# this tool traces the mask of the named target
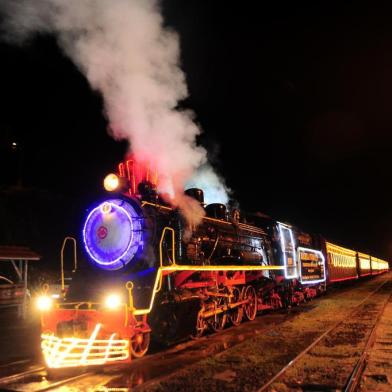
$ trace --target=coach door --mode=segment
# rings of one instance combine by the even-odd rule
[[[279,228],[281,249],[282,249],[283,261],[285,269],[285,279],[292,279],[298,277],[297,264],[297,259],[294,239],[293,232],[290,226],[282,223],[278,223]]]

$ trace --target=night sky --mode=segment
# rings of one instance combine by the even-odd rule
[[[183,65],[191,95],[181,106],[193,110],[204,132],[199,141],[209,149],[212,161],[223,176],[243,209],[250,211],[262,211],[278,219],[290,222],[310,231],[321,233],[332,241],[382,257],[392,257],[392,168],[390,152],[392,141],[392,7],[386,4],[369,2],[363,6],[353,2],[265,2],[245,1],[239,2],[188,0],[163,0],[164,21],[180,33]],[[63,235],[77,233],[86,208],[100,195],[103,176],[113,170],[126,151],[126,144],[114,141],[107,134],[107,123],[102,113],[102,98],[91,90],[85,78],[62,53],[53,37],[41,36],[21,48],[0,42],[0,185],[3,193],[15,192],[11,186],[19,183],[31,196],[19,203],[34,203],[34,198],[58,201],[58,217],[54,208],[41,208],[42,220],[55,227],[56,238],[51,244],[58,250]],[[12,219],[12,209],[3,208],[0,230],[0,242],[18,242],[17,234],[10,240],[7,223]],[[29,246],[45,249],[37,242],[44,237],[35,233]],[[24,217],[18,216],[18,224],[22,226]],[[12,149],[12,142],[19,144]]]

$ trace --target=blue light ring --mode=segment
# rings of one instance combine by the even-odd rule
[[[97,258],[96,257],[90,250],[89,246],[86,244],[89,242],[86,237],[86,230],[91,217],[95,212],[101,209],[102,205],[101,203],[100,205],[92,210],[87,217],[83,230],[83,238],[87,252],[92,259],[97,263],[101,265],[105,265],[107,266],[115,264],[128,252],[131,244],[132,244],[133,232],[131,229],[132,235],[132,236],[128,243],[126,250],[118,257],[116,259],[112,260],[106,262]],[[109,203],[113,209],[118,207],[122,209],[125,213],[128,219],[131,223],[132,226],[132,219],[125,209],[112,203]]]
[[[127,217],[130,223],[131,227],[131,236],[128,242],[127,248],[126,249],[120,256],[115,259],[111,261],[106,262],[101,260],[96,259],[92,254],[88,248],[87,249],[88,252],[91,257],[98,263],[102,265],[111,265],[115,264],[121,260],[128,252],[133,242],[133,236],[134,238],[133,229],[133,222],[132,218],[126,210],[126,209],[119,205],[115,205],[115,204],[110,202],[107,204],[110,204],[112,208],[116,209],[117,208],[123,212]],[[94,212],[101,208],[101,204],[92,211]],[[87,219],[86,222],[87,224]],[[120,263],[123,264],[125,263]]]
[[[127,200],[117,199],[107,200],[101,203],[90,212],[87,217],[83,229],[83,241],[87,252],[90,258],[96,263],[104,268],[114,270],[122,268],[130,262],[134,258],[143,242],[141,236],[143,231],[142,216],[142,210],[136,205]],[[125,251],[122,252],[121,255],[110,261],[106,261],[98,258],[94,252],[90,250],[91,242],[91,238],[88,238],[87,230],[92,226],[90,220],[94,214],[102,207],[103,203],[109,203],[111,207],[120,211],[125,214],[126,218],[130,224],[130,231],[131,235],[126,247]],[[123,207],[124,203],[129,207],[130,211]],[[139,235],[135,235],[136,232],[140,233]],[[134,219],[138,223],[134,224]],[[125,257],[127,254],[132,256]],[[132,248],[134,248],[132,252],[130,252]]]

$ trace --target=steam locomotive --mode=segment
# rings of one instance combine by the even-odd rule
[[[304,232],[289,224],[276,221],[262,214],[245,215],[235,208],[229,210],[222,204],[204,205],[203,190],[193,188],[186,191],[187,196],[196,200],[206,210],[199,226],[189,228],[178,210],[164,202],[156,190],[158,178],[156,172],[138,165],[131,159],[119,164],[118,173],[107,176],[103,184],[109,195],[89,211],[83,227],[83,240],[89,264],[77,272],[67,292],[55,303],[49,297],[41,297],[40,304],[42,315],[42,351],[48,368],[60,368],[95,365],[123,362],[145,355],[148,350],[151,338],[158,342],[168,344],[191,337],[198,338],[208,330],[219,331],[229,324],[236,326],[244,320],[253,320],[258,312],[294,306],[325,291],[329,283],[357,279],[367,275],[379,274],[388,270],[387,262],[371,256],[330,243],[321,236]]]

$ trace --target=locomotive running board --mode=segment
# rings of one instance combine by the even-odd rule
[[[135,309],[133,312],[134,315],[142,315],[149,314],[153,308],[155,296],[161,289],[162,285],[162,280],[164,272],[170,274],[179,271],[212,271],[210,272],[219,271],[268,271],[275,270],[280,271],[284,270],[285,266],[225,266],[221,265],[213,266],[205,266],[183,265],[171,264],[173,265],[159,267],[157,273],[151,298],[149,307],[144,309]]]

